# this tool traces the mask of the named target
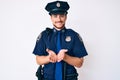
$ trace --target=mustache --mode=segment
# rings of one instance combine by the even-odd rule
[[[54,23],[63,23],[63,21],[57,21]]]

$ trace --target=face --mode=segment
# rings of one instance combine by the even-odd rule
[[[51,20],[53,24],[55,27],[55,28],[59,29],[63,29],[64,28],[67,17],[67,15],[65,14],[52,14],[51,16]]]

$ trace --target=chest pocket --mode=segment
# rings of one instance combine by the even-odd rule
[[[47,50],[47,48],[51,50],[56,51],[56,36],[53,34],[54,35],[50,34],[48,36],[47,34],[45,41],[44,39],[45,42],[46,48]]]
[[[65,35],[63,39],[62,37],[62,48],[64,49],[68,49],[68,53],[70,51],[71,52],[73,45],[73,37],[68,35],[66,35],[66,37]]]

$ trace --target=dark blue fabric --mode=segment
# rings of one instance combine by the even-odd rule
[[[62,63],[60,62],[56,62],[55,77],[55,80],[62,80]],[[59,30],[57,36],[57,52],[58,54],[61,49],[61,44],[60,39],[61,41],[60,37],[61,37]]]
[[[83,42],[77,32],[73,31],[72,29],[68,29],[64,28],[65,29],[61,30],[61,49],[66,49],[68,50],[67,54],[74,57],[83,57],[87,55],[88,55]],[[56,43],[57,39],[57,31],[55,29],[51,29],[53,30],[49,33],[50,34],[46,33],[46,30],[41,33],[41,36],[39,40],[37,40],[33,53],[33,54],[38,55],[48,55],[48,53],[46,51],[47,48],[54,51],[56,54],[57,52],[57,44],[56,46],[57,42]],[[55,80],[55,68],[56,64],[54,63],[47,63],[49,64],[45,64],[44,67],[44,78],[48,79],[49,80]],[[66,71],[66,75],[68,75],[72,74],[77,73],[77,72],[74,66],[67,64],[66,64],[67,66]],[[66,41],[66,38],[69,37],[72,39],[70,41]]]

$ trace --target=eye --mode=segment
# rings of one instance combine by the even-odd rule
[[[63,14],[61,14],[60,17],[65,17],[65,15]]]
[[[59,16],[63,17],[66,16],[62,14]]]
[[[51,15],[55,18],[57,18],[57,15]]]

